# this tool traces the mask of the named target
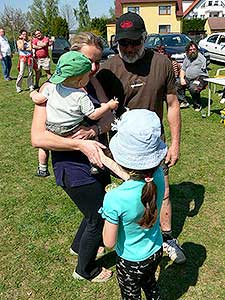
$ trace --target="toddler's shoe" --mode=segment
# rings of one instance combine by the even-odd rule
[[[36,176],[41,177],[46,177],[50,176],[50,174],[48,170],[48,169],[44,171],[42,170],[38,167],[37,171]]]

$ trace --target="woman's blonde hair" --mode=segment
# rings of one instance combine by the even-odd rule
[[[89,32],[80,32],[71,39],[71,45],[72,45],[70,50],[76,51],[80,51],[83,46],[88,45],[93,45],[102,50],[103,50],[103,45],[101,40],[98,36],[93,33]]]

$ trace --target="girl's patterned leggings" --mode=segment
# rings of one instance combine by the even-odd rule
[[[155,277],[155,273],[160,261],[162,257],[163,252],[162,247],[154,254],[147,259],[143,261],[137,262],[128,261],[120,257],[117,257],[117,261],[116,266],[118,283],[121,291],[122,300],[141,300],[141,287],[145,294],[147,300],[159,300],[161,299]]]

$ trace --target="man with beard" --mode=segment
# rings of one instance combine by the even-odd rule
[[[166,188],[160,216],[160,222],[163,235],[163,242],[164,249],[172,260],[178,263],[183,263],[186,259],[184,254],[176,239],[172,238],[171,221],[171,204],[169,198],[169,192],[168,169],[176,164],[179,157],[180,129],[180,108],[176,93],[174,73],[170,60],[165,56],[148,49],[143,48],[146,35],[146,31],[144,21],[138,14],[129,12],[124,14],[117,20],[116,27],[116,35],[115,39],[118,43],[118,54],[103,63],[97,75],[98,80],[100,81],[109,99],[115,96],[118,98],[119,104],[117,111],[118,116],[124,112],[126,107],[130,109],[148,109],[157,113],[162,123],[163,115],[163,104],[165,99],[168,111],[167,113],[171,136],[171,143],[163,165],[165,174],[165,182]],[[161,135],[164,135],[164,129]],[[137,122],[136,126],[138,126],[138,119]]]
[[[208,77],[208,74],[206,64],[206,60],[204,56],[199,52],[197,44],[192,41],[186,46],[186,57],[183,62],[180,74],[180,83],[178,87],[177,94],[178,92],[178,98],[180,102],[180,107],[183,108],[190,106],[185,97],[185,89],[187,88],[192,96],[193,106],[196,111],[201,111],[202,107],[200,97],[200,92],[207,86],[207,82],[203,79]]]

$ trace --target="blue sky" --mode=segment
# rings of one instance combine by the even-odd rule
[[[108,15],[109,8],[113,6],[114,4],[114,0],[89,0],[88,3],[89,10],[91,18],[95,17],[99,17],[103,15]],[[19,8],[23,11],[27,11],[29,5],[30,5],[34,2],[31,0],[1,0],[0,3],[0,12],[3,12],[4,6],[5,5],[15,8]],[[78,7],[79,0],[72,0],[74,1],[69,0],[65,1],[62,0],[58,2],[62,4],[62,5],[67,3],[68,4],[75,8]]]

